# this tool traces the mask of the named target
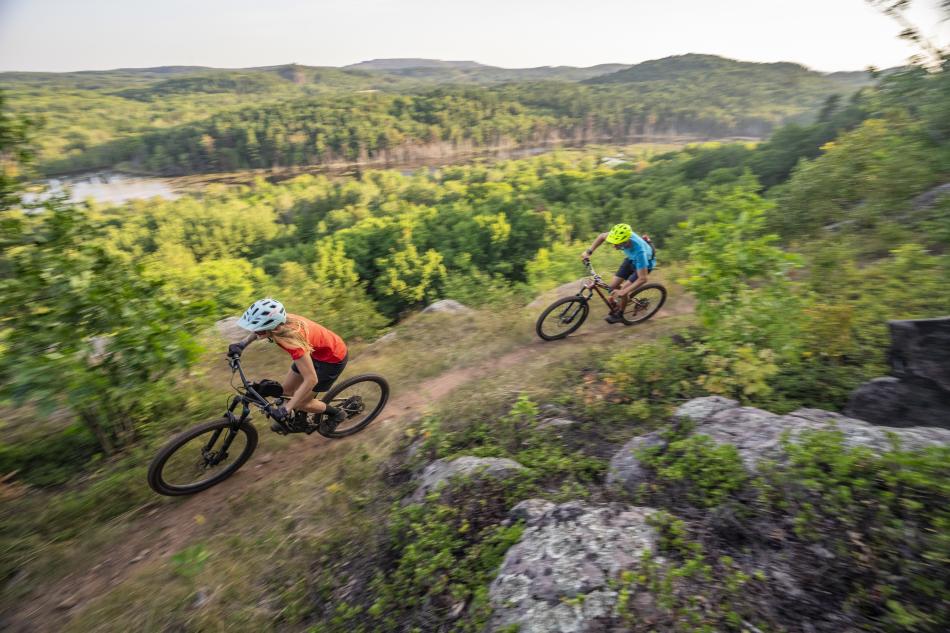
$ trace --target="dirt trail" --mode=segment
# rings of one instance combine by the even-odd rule
[[[201,517],[212,513],[220,524],[222,516],[235,516],[231,504],[246,493],[269,486],[308,464],[318,452],[326,459],[352,449],[351,442],[380,442],[410,421],[418,419],[429,405],[444,398],[457,388],[487,373],[494,373],[518,364],[550,345],[582,346],[622,334],[633,339],[637,332],[652,329],[650,321],[636,328],[621,328],[604,324],[595,312],[581,331],[564,340],[550,343],[536,339],[500,356],[474,365],[454,368],[400,393],[395,392],[381,418],[358,436],[332,441],[317,435],[292,437],[301,439],[269,454],[262,446],[244,467],[228,480],[204,492],[167,505],[147,506],[113,519],[115,533],[109,547],[91,557],[93,561],[84,570],[65,576],[25,601],[21,610],[10,615],[7,624],[11,633],[31,633],[61,630],[65,622],[76,616],[94,599],[133,575],[146,564],[168,558],[211,529]],[[682,301],[664,308],[656,319],[666,318],[692,312],[692,302]]]

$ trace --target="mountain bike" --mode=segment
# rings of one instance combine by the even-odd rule
[[[242,368],[239,356],[228,361],[232,371],[231,385],[237,395],[230,396],[227,410],[221,418],[206,422],[183,432],[168,442],[153,459],[148,470],[148,484],[157,493],[170,496],[188,495],[205,490],[227,479],[248,461],[258,444],[258,433],[250,421],[252,408],[258,408],[266,418],[275,419],[271,429],[280,434],[317,432],[329,438],[340,438],[352,435],[366,428],[383,411],[389,396],[389,385],[383,377],[375,374],[363,374],[352,377],[335,386],[322,398],[323,402],[337,407],[345,412],[346,418],[332,427],[322,414],[312,414],[301,420],[278,421],[273,417],[277,409],[291,397],[283,393],[280,383],[272,380],[249,382]],[[239,375],[242,385],[234,385],[234,374]],[[234,413],[240,406],[240,415]]]
[[[590,309],[590,301],[595,293],[607,306],[609,310],[613,309],[608,299],[610,290],[609,285],[596,272],[588,260],[584,263],[590,276],[582,281],[582,287],[576,295],[559,299],[544,310],[536,322],[536,332],[540,338],[550,341],[565,338],[579,328],[588,317]],[[649,319],[658,312],[665,302],[667,295],[666,287],[658,283],[646,283],[631,294],[620,316],[622,324],[631,325],[641,323]]]

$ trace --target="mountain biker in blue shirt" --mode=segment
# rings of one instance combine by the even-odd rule
[[[605,241],[613,245],[615,249],[623,252],[626,256],[609,285],[611,289],[610,298],[613,308],[610,315],[604,319],[609,323],[621,322],[621,316],[628,297],[638,288],[647,283],[649,273],[655,266],[655,253],[651,244],[635,233],[628,224],[616,224],[610,231],[599,235],[588,249],[582,253],[581,260],[588,261],[595,250]]]

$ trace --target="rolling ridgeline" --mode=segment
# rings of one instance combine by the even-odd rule
[[[606,64],[589,68],[549,67],[530,69],[502,69],[469,62],[439,62],[432,60],[378,60],[341,68],[290,66],[236,70],[184,67],[68,73],[0,73],[0,86],[6,87],[12,110],[42,119],[44,132],[39,137],[39,166],[46,175],[116,166],[162,175],[311,166],[341,162],[396,164],[419,158],[441,158],[491,149],[683,138],[763,137],[782,122],[808,121],[830,95],[846,96],[873,81],[867,73],[818,73],[792,63],[759,64],[705,55],[685,55],[634,65]]]
[[[841,412],[861,383],[888,374],[889,320],[950,314],[950,195],[950,74],[913,68],[884,76],[854,96],[802,93],[768,124],[801,115],[760,144],[704,144],[660,154],[631,154],[625,164],[606,166],[597,151],[581,150],[413,173],[368,170],[353,179],[306,175],[282,182],[207,190],[175,200],[67,207],[50,200],[41,213],[23,213],[12,198],[14,183],[3,174],[3,438],[0,455],[5,511],[0,528],[3,624],[14,630],[445,631],[944,631],[948,623],[946,577],[948,509],[947,430],[872,426],[813,409]],[[396,387],[392,415],[346,443],[314,444],[303,437],[267,438],[272,451],[204,498],[157,501],[143,483],[146,461],[173,432],[218,413],[227,376],[220,366],[223,340],[210,325],[270,293],[339,332],[353,344],[354,371],[378,370]],[[333,69],[347,81],[392,83],[392,92],[312,98],[299,114],[291,100],[269,105],[222,82],[222,114],[187,89],[196,69],[20,77],[9,99],[26,90],[99,104],[146,104],[121,132],[107,121],[84,130],[81,112],[52,121],[45,151],[64,141],[66,122],[103,141],[73,151],[75,161],[104,144],[144,141],[145,112],[188,117],[154,135],[227,131],[226,121],[294,121],[339,132],[351,116],[414,137],[421,110],[450,125],[467,119],[463,135],[509,133],[540,111],[576,107],[575,117],[635,93],[621,80],[632,74],[644,95],[661,95],[662,74],[649,64],[555,85],[514,83],[413,94],[424,81],[479,72],[479,67]],[[531,340],[531,324],[541,308],[527,303],[580,274],[578,255],[597,231],[626,220],[659,243],[659,278],[673,289],[668,315],[632,329],[589,323],[589,333],[546,346]],[[755,120],[758,96],[702,105],[714,119]],[[292,94],[310,84],[285,78],[285,68],[224,73],[277,84]],[[438,298],[453,298],[477,309],[470,315],[414,314]],[[256,373],[273,373],[286,359],[265,347],[247,359]],[[0,140],[8,153],[22,146],[17,122],[7,117]],[[790,65],[755,65],[807,81],[832,81]],[[617,264],[617,254],[601,248],[594,263],[603,272]],[[710,83],[709,58],[686,57]],[[169,163],[197,170],[189,148]],[[253,161],[246,146],[227,145],[241,161]],[[106,348],[91,362],[91,344],[104,336]],[[170,96],[148,101],[148,91],[164,85]]]

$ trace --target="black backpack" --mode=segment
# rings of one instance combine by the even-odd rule
[[[656,263],[656,254],[657,250],[655,245],[647,234],[642,234],[640,237],[647,243],[651,246],[651,255],[649,259],[650,269],[651,270],[655,267]]]

